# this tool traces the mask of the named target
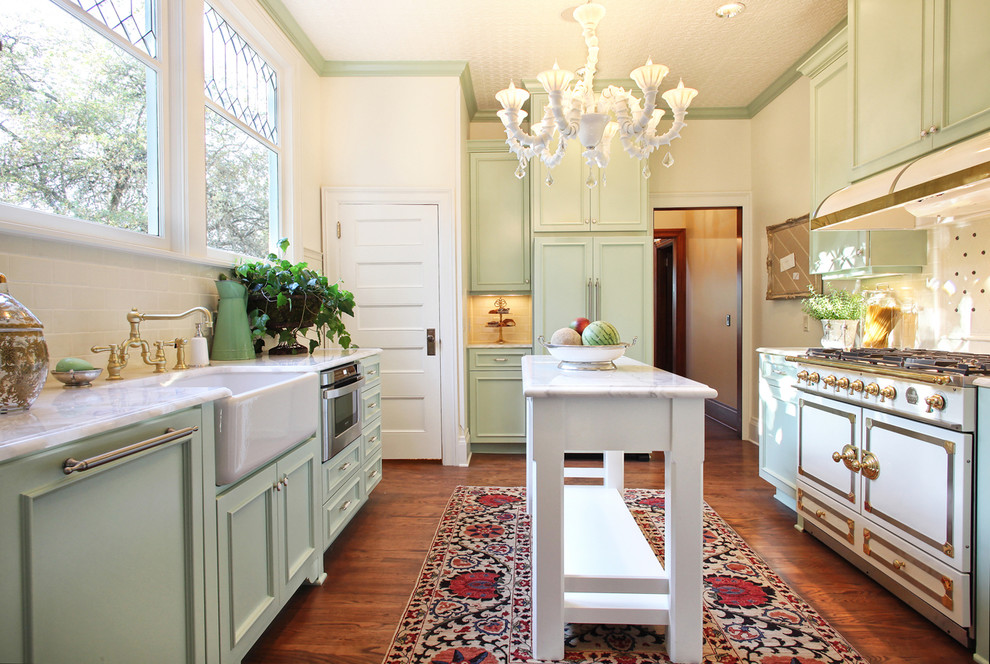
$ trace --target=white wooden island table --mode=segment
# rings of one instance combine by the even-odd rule
[[[672,662],[700,663],[702,654],[702,468],[704,457],[704,399],[717,396],[712,388],[624,357],[617,359],[615,371],[578,371],[558,369],[558,361],[550,356],[524,356],[522,363],[523,390],[527,405],[527,501],[533,521],[533,656],[538,659],[564,659],[564,623],[667,625],[667,649]],[[665,567],[661,566],[622,500],[622,464],[624,451],[662,450],[665,463]],[[573,452],[605,452],[604,486],[564,486],[564,451]]]

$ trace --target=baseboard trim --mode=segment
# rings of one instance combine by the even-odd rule
[[[741,432],[741,422],[738,409],[733,408],[712,399],[705,400],[705,414],[709,417],[733,430],[737,432]]]

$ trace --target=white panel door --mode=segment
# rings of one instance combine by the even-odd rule
[[[441,458],[441,419],[439,338],[433,356],[427,351],[427,330],[439,328],[439,218],[437,205],[373,204],[343,204],[338,207],[340,225],[339,264],[344,287],[354,293],[356,305],[354,320],[346,323],[354,343],[360,346],[381,348],[383,458]]]

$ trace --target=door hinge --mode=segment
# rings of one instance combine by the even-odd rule
[[[336,235],[339,240],[341,237],[341,223],[337,220],[336,227]]]

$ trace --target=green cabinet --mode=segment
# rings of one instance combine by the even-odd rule
[[[362,361],[362,370],[367,380],[362,393],[362,401],[366,406],[361,439],[363,474],[363,494],[367,498],[382,479],[382,455],[383,449],[382,428],[381,390],[380,355],[376,355]]]
[[[811,94],[810,108],[812,184],[810,214],[814,217],[819,205],[828,196],[851,182],[851,169],[850,120],[848,86],[847,30],[844,29],[799,67],[801,73],[809,77]]]
[[[521,358],[532,351],[528,348],[468,348],[468,404],[472,451],[485,451],[485,445],[496,443],[526,443],[526,405],[522,390]]]
[[[849,47],[852,65],[852,179],[857,180],[933,150],[990,128],[990,69],[985,65],[990,59],[990,40],[986,40],[986,29],[990,22],[990,4],[983,0],[851,0],[849,18]]]
[[[775,497],[796,512],[797,445],[798,433],[797,392],[795,388],[797,368],[795,364],[786,361],[783,355],[761,352],[759,358],[760,371],[759,384],[759,476],[775,487]]]
[[[216,613],[215,515],[212,510],[214,464],[212,404],[206,404],[0,464],[0,601],[0,662],[215,662],[209,636]],[[69,458],[81,460],[139,445],[152,439],[163,442],[143,450],[129,451],[115,460],[65,475],[62,463]]]
[[[822,274],[824,278],[861,278],[922,272],[927,262],[927,230],[893,231],[850,231],[817,229],[810,232],[811,273]]]
[[[515,176],[518,160],[507,148],[504,141],[468,141],[470,169],[470,291],[490,293],[509,292],[528,292],[530,288],[530,216],[529,183],[527,178],[520,179]]]
[[[577,317],[583,316],[593,320],[605,320],[616,326],[624,342],[632,342],[633,337],[638,337],[637,344],[627,349],[626,356],[652,364],[653,314],[653,261],[652,238],[637,236],[542,236],[534,239],[533,341],[541,335],[548,340],[555,330],[566,326]],[[537,342],[533,352],[544,352]]]
[[[529,168],[532,203],[532,223],[534,232],[600,232],[647,231],[651,229],[651,217],[647,208],[648,182],[642,175],[640,161],[627,156],[617,138],[613,142],[609,164],[604,171],[589,168],[582,155],[583,150],[576,140],[570,141],[560,165],[550,170],[538,159],[531,160]],[[547,95],[543,91],[532,94],[530,102],[534,117],[542,118],[542,110],[547,102]],[[586,184],[590,175],[598,183],[590,189]],[[553,184],[547,185],[548,173]]]
[[[319,528],[319,477],[321,446],[318,437],[313,437],[217,496],[221,661],[238,663],[306,577],[315,582],[322,576],[322,534]]]

